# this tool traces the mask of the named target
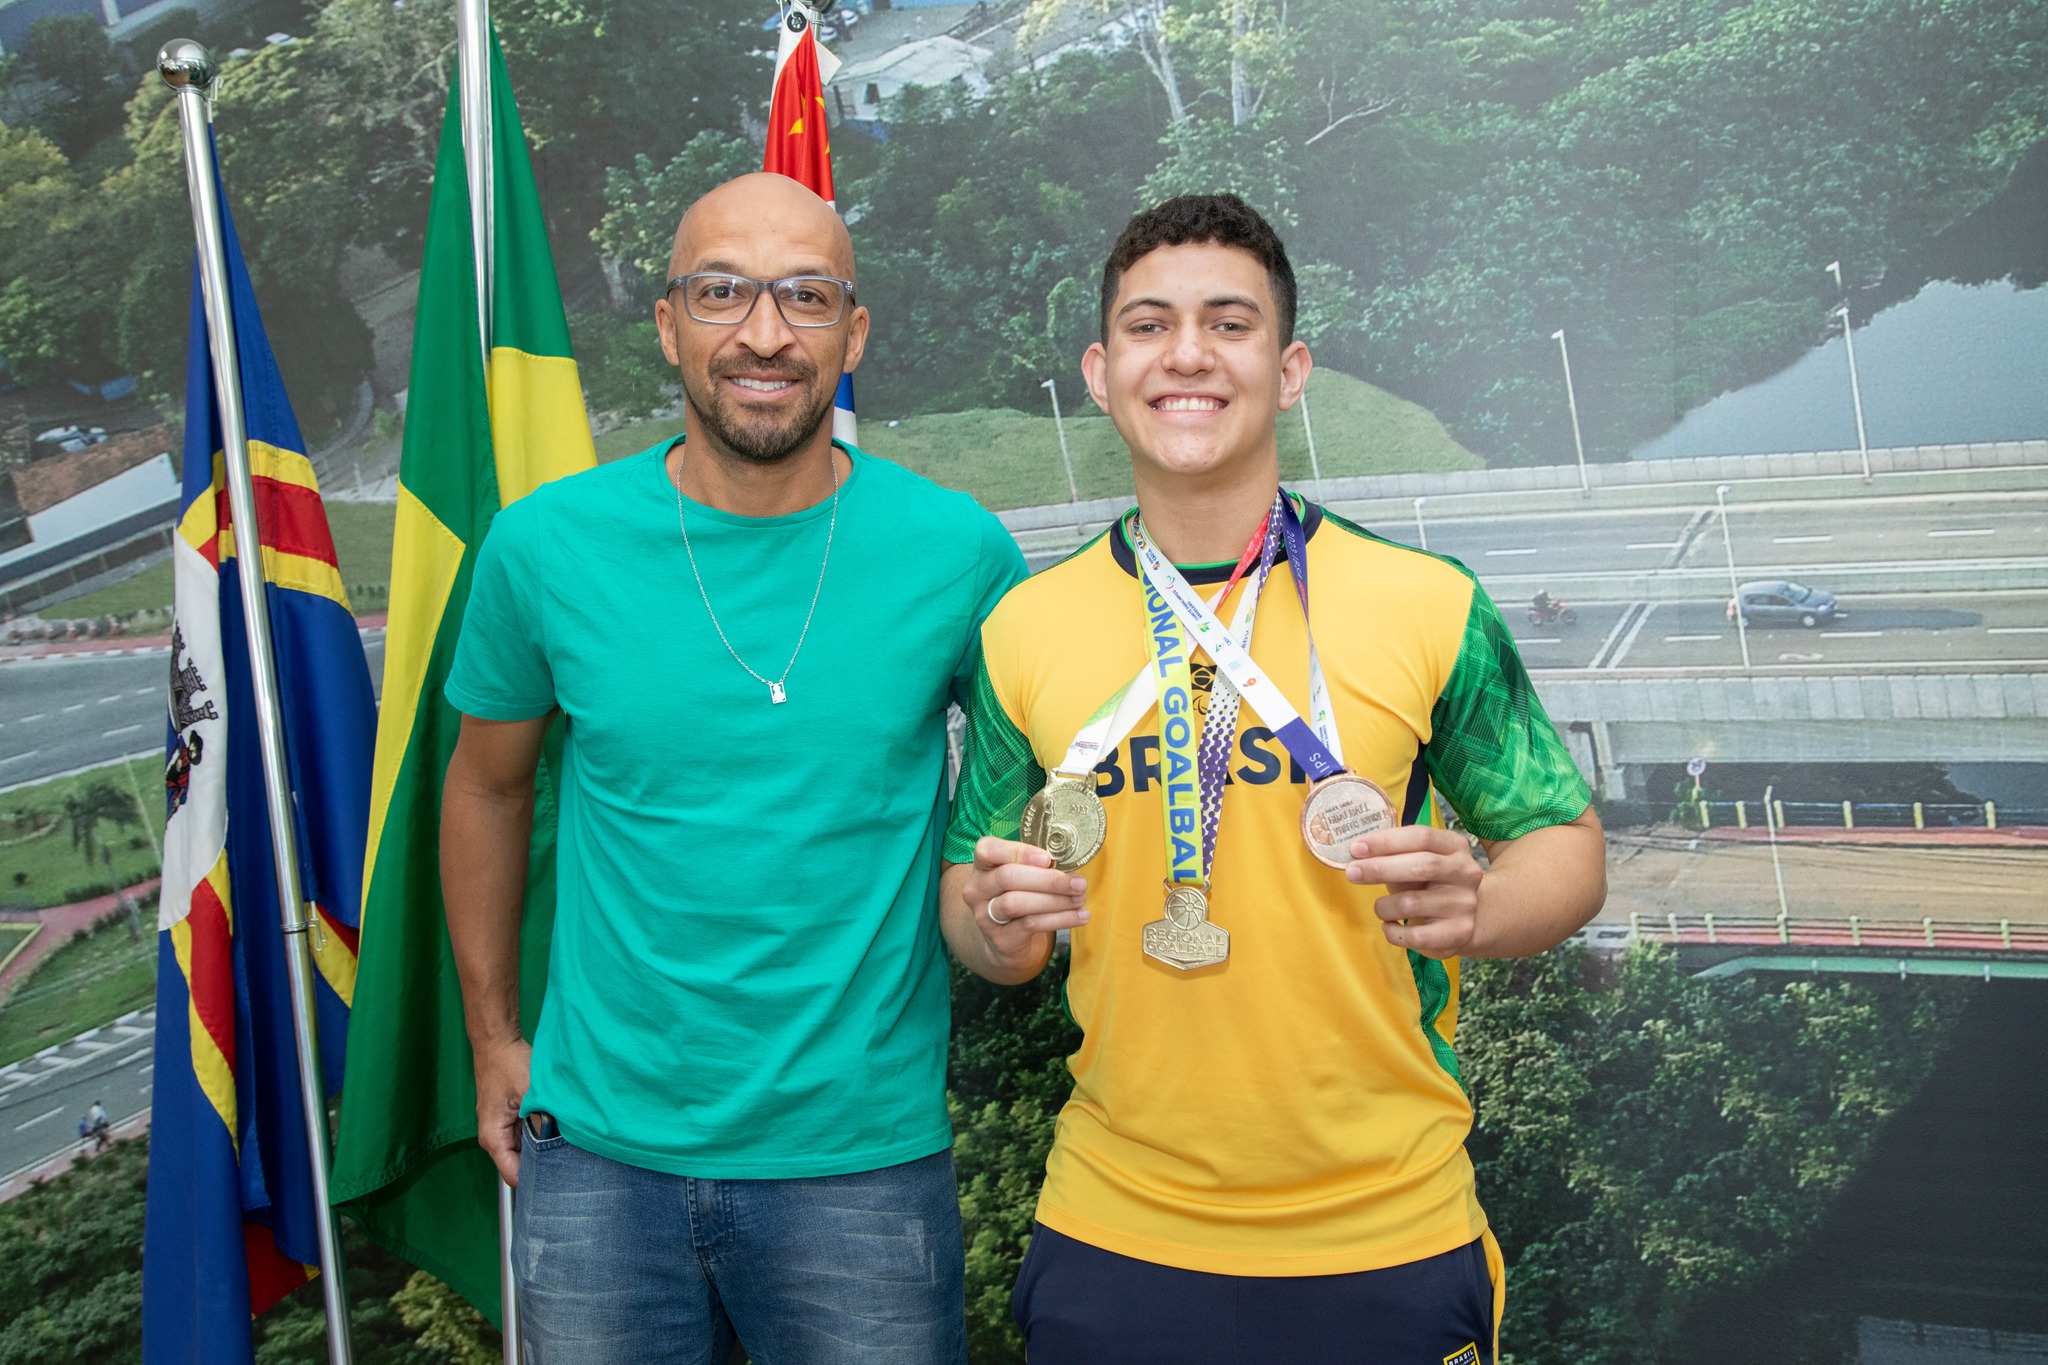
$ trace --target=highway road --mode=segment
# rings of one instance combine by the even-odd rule
[[[1864,671],[1893,664],[1941,664],[1956,667],[2033,662],[2048,668],[2048,591],[1843,596],[1846,615],[1835,625],[1809,630],[1795,626],[1749,627],[1752,664]],[[1627,608],[1621,603],[1583,605],[1577,627],[1528,625],[1525,602],[1501,602],[1526,664],[1533,670],[1593,667],[1666,668],[1693,673],[1741,668],[1742,661],[1736,628],[1725,615],[1725,597],[1706,600],[1652,603],[1632,615],[1618,636],[1614,633]]]
[[[1839,593],[1850,614],[1834,627],[1811,632],[1782,628],[1751,631],[1753,664],[1820,670],[1918,664],[2048,663],[2048,590],[1970,591],[1970,565],[2036,565],[2048,581],[2048,492],[1953,493],[1787,501],[1739,485],[1727,523],[1740,579],[1790,577]],[[1739,644],[1724,614],[1726,549],[1713,502],[1694,499],[1659,507],[1446,516],[1426,502],[1422,514],[1428,547],[1465,561],[1499,598],[1532,670],[1615,667],[1710,671],[1741,667]],[[167,658],[156,654],[64,657],[0,663],[0,788],[150,749],[160,742]],[[1580,621],[1574,628],[1530,627],[1520,606],[1547,575],[1612,575],[1579,603]],[[1858,596],[1856,570],[1880,565],[1894,568],[1887,590],[1927,569],[1926,593]],[[1676,589],[1692,599],[1631,606],[1642,575],[1658,569],[1690,573]],[[1372,523],[1378,533],[1412,544],[1418,537],[1414,519]],[[373,670],[381,670],[381,631],[369,636]],[[1034,568],[1059,555],[1031,555]]]
[[[1745,579],[1792,574],[1822,582],[1831,566],[2048,558],[2048,491],[1826,500],[1730,502],[1727,528],[1739,573]],[[1457,557],[1483,577],[1571,572],[1634,572],[1673,567],[1726,570],[1727,552],[1712,497],[1692,504],[1522,516],[1438,517],[1425,502],[1422,530],[1432,551]],[[1375,532],[1412,545],[1418,537],[1415,521],[1372,525]]]
[[[0,1178],[80,1147],[76,1126],[94,1100],[102,1103],[114,1123],[149,1107],[155,1010],[146,1009],[69,1041],[49,1052],[0,1069]]]
[[[0,787],[12,786],[139,752],[161,749],[167,704],[169,650],[160,648],[136,653],[63,655],[0,662]],[[383,633],[380,628],[366,637],[373,678],[381,675]]]

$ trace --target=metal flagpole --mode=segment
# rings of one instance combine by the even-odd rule
[[[491,103],[491,24],[487,0],[457,0],[458,80],[466,184],[469,202],[482,369],[488,394],[491,365],[495,267],[493,130]],[[501,1179],[497,1189],[503,1358],[506,1365],[519,1365],[522,1353],[513,1257],[513,1189]]]
[[[230,301],[218,189],[210,141],[210,99],[218,67],[197,42],[175,39],[159,52],[159,74],[177,93],[217,406],[220,414],[227,489],[237,544],[236,563],[245,616],[252,685],[289,978],[303,1112],[307,1128],[313,1194],[319,1208],[318,1239],[330,1365],[349,1365],[353,1358],[337,1223],[328,1198],[329,1132],[314,1005],[313,968],[307,934],[310,922],[300,883],[296,825],[284,739],[257,516],[247,448],[237,346]]]

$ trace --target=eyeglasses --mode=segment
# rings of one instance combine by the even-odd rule
[[[788,325],[799,328],[824,328],[840,323],[854,299],[854,285],[849,281],[821,275],[795,275],[773,280],[758,280],[724,273],[700,272],[678,276],[668,283],[665,294],[682,288],[685,311],[695,321],[715,325],[737,325],[749,317],[758,298],[765,290]]]

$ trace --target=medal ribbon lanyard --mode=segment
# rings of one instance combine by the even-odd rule
[[[1175,569],[1182,588],[1216,627],[1212,634],[1198,637],[1147,574],[1146,617],[1149,674],[1159,699],[1162,814],[1170,883],[1206,887],[1213,860],[1222,793],[1235,726],[1237,696],[1226,674],[1212,683],[1209,713],[1199,745],[1194,731],[1193,694],[1190,660],[1197,637],[1221,668],[1216,641],[1248,651],[1258,600],[1282,539],[1280,526],[1270,513],[1254,542],[1260,547],[1260,571],[1247,582],[1245,594],[1228,632]],[[1143,531],[1142,520],[1132,540],[1135,549],[1158,556]],[[1252,549],[1249,545],[1232,582],[1241,575]]]
[[[1151,708],[1159,696],[1156,673],[1148,662],[1127,684],[1098,707],[1082,725],[1053,776],[1085,780],[1101,757],[1123,741]],[[1254,534],[1222,590],[1210,601],[1220,604],[1258,558],[1271,530],[1270,516]],[[1257,589],[1249,591],[1233,617],[1233,632],[1242,621],[1248,640],[1251,615],[1248,609],[1256,601]]]
[[[1267,675],[1252,661],[1247,644],[1240,645],[1178,571],[1145,536],[1141,522],[1132,547],[1148,587],[1148,610],[1155,601],[1168,608],[1193,641],[1208,652],[1218,668],[1267,725],[1314,782],[1345,771],[1323,671],[1310,634],[1310,696],[1317,725],[1313,730]],[[1270,518],[1287,544],[1290,567],[1304,607],[1304,627],[1307,632],[1306,535],[1285,493],[1278,493]],[[1147,629],[1157,635],[1156,620]]]

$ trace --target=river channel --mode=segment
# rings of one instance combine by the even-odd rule
[[[1868,443],[1875,447],[2048,438],[2048,200],[2048,143],[2041,143],[2024,158],[2006,189],[1975,213],[1886,269],[1881,282],[1849,294],[1855,322],[1853,339]],[[1856,448],[1857,433],[1848,357],[1840,332],[1777,374],[1693,408],[1672,428],[1633,450],[1636,459]],[[1844,262],[1853,283],[1856,263]]]

